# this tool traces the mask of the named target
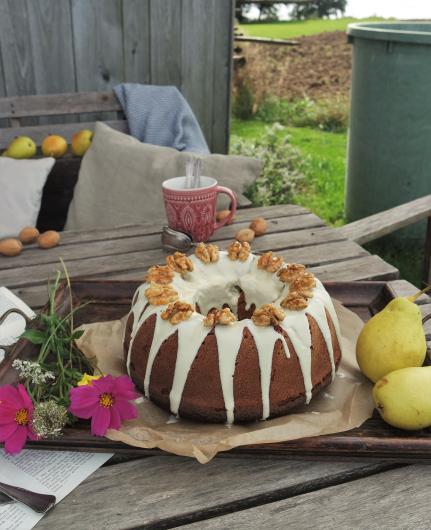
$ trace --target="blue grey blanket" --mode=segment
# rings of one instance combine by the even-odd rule
[[[127,118],[130,134],[141,141],[147,143],[175,148],[180,151],[189,151],[203,153],[209,153],[208,147],[198,122],[189,105],[177,88],[173,86],[157,86],[126,83],[114,86],[114,92],[120,103]]]

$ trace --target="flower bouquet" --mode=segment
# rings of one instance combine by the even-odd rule
[[[130,378],[125,375],[115,377],[101,373],[76,347],[75,342],[83,332],[74,328],[74,314],[84,306],[73,307],[70,279],[66,268],[63,263],[64,277],[69,296],[70,310],[65,316],[60,317],[56,305],[56,294],[61,284],[63,274],[58,272],[53,282],[48,283],[48,311],[39,314],[22,336],[38,347],[38,355],[33,361],[15,359],[12,364],[19,377],[19,382],[16,386],[6,385],[0,387],[0,442],[4,443],[5,451],[10,454],[17,454],[22,450],[27,441],[61,436],[65,427],[73,424],[79,419],[91,420],[91,435],[104,436],[108,429],[119,429],[123,421],[136,418],[137,411],[133,401],[139,396]]]

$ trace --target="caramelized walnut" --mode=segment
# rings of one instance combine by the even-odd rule
[[[293,281],[297,276],[305,272],[306,270],[305,266],[301,264],[293,263],[289,263],[284,267],[277,272],[277,275],[282,282],[289,283]]]
[[[306,308],[308,304],[308,298],[305,293],[296,291],[292,291],[282,300],[281,305],[283,308],[291,310],[301,310]]]
[[[189,271],[193,271],[193,264],[189,257],[184,254],[180,252],[175,252],[174,254],[166,257],[166,262],[168,267],[179,273],[184,274]]]
[[[214,309],[210,311],[206,317],[203,322],[205,327],[212,327],[218,324],[223,325],[228,325],[236,321],[237,318],[231,311],[229,307],[221,309]]]
[[[176,290],[170,285],[162,285],[155,283],[151,283],[149,287],[145,291],[145,295],[151,305],[166,305],[177,300],[178,298],[178,294]]]
[[[265,253],[260,256],[257,263],[257,267],[272,273],[277,271],[283,264],[284,260],[281,256],[274,255],[272,251],[270,251]]]
[[[199,243],[195,250],[195,255],[203,262],[207,264],[217,262],[219,258],[219,250],[217,245],[211,244]]]
[[[169,267],[167,265],[163,266],[159,265],[155,265],[150,268],[147,273],[145,277],[145,281],[149,283],[154,283],[164,285],[171,283],[174,277],[174,271]]]
[[[251,250],[250,244],[248,242],[244,242],[234,241],[229,246],[227,250],[229,258],[232,260],[246,261],[250,254]]]
[[[253,322],[258,326],[273,326],[277,325],[284,320],[285,316],[285,312],[281,308],[277,307],[272,304],[265,304],[253,312],[252,318]]]
[[[306,292],[310,292],[316,285],[316,280],[313,274],[309,272],[304,272],[298,275],[294,278],[290,284],[290,287],[292,291]]]
[[[164,312],[161,313],[161,318],[165,320],[169,320],[171,324],[177,324],[181,322],[189,319],[193,313],[194,309],[192,305],[186,302],[176,301],[177,302],[170,303]]]

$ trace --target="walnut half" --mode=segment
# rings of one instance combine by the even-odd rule
[[[177,302],[170,303],[164,312],[161,313],[161,318],[165,320],[169,320],[171,324],[177,324],[181,322],[189,319],[193,313],[194,309],[192,305],[186,302],[176,301]]]
[[[214,309],[210,311],[206,317],[203,322],[205,327],[212,327],[218,324],[227,325],[231,324],[237,320],[237,317],[231,312],[230,308],[225,308],[221,309]]]
[[[295,277],[290,284],[290,288],[292,291],[309,292],[316,286],[316,280],[313,274],[309,272],[303,272]]]
[[[289,283],[293,281],[297,276],[305,272],[306,269],[304,265],[295,263],[288,263],[287,265],[278,271],[277,275],[281,281],[285,283]]]
[[[167,266],[179,273],[184,274],[189,271],[193,271],[193,264],[189,257],[184,254],[180,252],[176,252],[172,255],[167,255],[166,260]]]
[[[292,291],[282,300],[281,305],[283,308],[291,310],[301,310],[305,309],[308,305],[308,299],[305,293],[294,291]]]
[[[257,267],[271,273],[276,272],[283,264],[284,258],[276,255],[271,251],[265,253],[260,256],[257,263]]]
[[[197,245],[195,250],[195,254],[202,262],[207,264],[217,262],[219,258],[219,249],[217,245],[211,244],[206,244],[202,242]]]
[[[145,291],[145,295],[151,305],[166,305],[177,300],[178,298],[178,294],[176,290],[170,285],[162,285],[155,283],[151,283],[149,287]]]
[[[167,265],[163,266],[159,265],[155,265],[150,268],[147,273],[145,277],[145,281],[149,283],[155,283],[159,284],[164,285],[171,283],[174,277],[174,271],[169,267]]]
[[[250,244],[247,242],[234,241],[229,245],[227,250],[228,254],[228,257],[232,260],[246,261],[250,254],[251,250]]]
[[[277,307],[272,304],[265,304],[259,308],[255,310],[252,316],[252,321],[258,326],[275,326],[285,319],[285,313],[282,309]]]

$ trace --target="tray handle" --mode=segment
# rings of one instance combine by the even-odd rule
[[[14,314],[18,314],[23,317],[25,321],[27,326],[31,323],[32,319],[25,314],[24,312],[17,308],[11,308],[4,313],[0,317],[0,325],[4,322],[9,315]],[[7,358],[10,354],[15,344],[16,343],[9,345],[1,345],[0,343],[0,349],[3,349],[5,352],[5,358]]]

